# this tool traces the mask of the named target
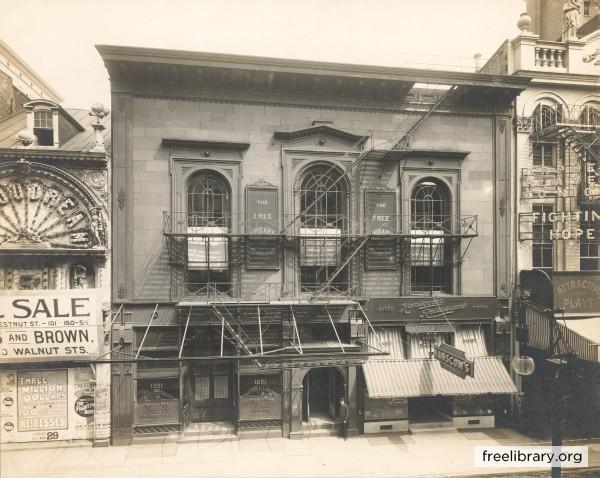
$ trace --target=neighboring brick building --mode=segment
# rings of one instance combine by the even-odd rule
[[[93,117],[89,111],[61,108],[60,97],[7,46],[0,41],[0,246],[0,443],[84,439],[91,440],[97,445],[108,444],[110,432],[110,367],[105,364],[94,365],[91,361],[104,352],[104,319],[110,322],[109,185],[109,165],[104,136],[109,136],[110,124],[102,105],[96,105]]]
[[[515,389],[498,354],[508,357],[510,345],[497,317],[511,292],[510,239],[512,122],[510,104],[529,80],[494,75],[441,72],[111,46],[98,47],[111,78],[113,119],[113,310],[117,313],[112,346],[119,348],[113,366],[113,436],[116,443],[127,442],[132,434],[176,430],[198,434],[199,422],[225,422],[240,430],[274,427],[287,437],[298,437],[315,427],[332,427],[338,399],[343,396],[350,404],[350,431],[405,430],[418,421],[452,420],[459,427],[493,426],[496,415],[505,419],[506,399]],[[475,376],[462,382],[432,359],[433,346],[443,340],[459,347],[475,362]]]

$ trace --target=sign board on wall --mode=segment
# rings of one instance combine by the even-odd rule
[[[554,292],[554,307],[564,309],[565,314],[572,314],[596,316],[600,315],[600,272],[586,271],[575,271],[571,272],[555,271],[552,274],[552,281]]]
[[[246,190],[246,217],[245,230],[247,234],[268,235],[279,234],[278,208],[278,192],[274,187],[268,186],[249,186]]]
[[[369,300],[369,316],[372,321],[383,321],[387,320],[405,322],[443,321],[447,318],[451,320],[474,319],[484,320],[494,318],[496,314],[496,297],[475,297],[453,296],[451,297],[433,297],[417,298],[413,297],[401,298],[374,298]]]
[[[396,231],[396,195],[394,191],[365,191],[365,222],[367,234],[380,235],[394,234]]]
[[[99,353],[102,324],[101,302],[98,289],[74,289],[66,290],[14,291],[0,294],[0,358],[4,363],[78,359],[91,357]]]
[[[246,207],[245,230],[247,234],[268,236],[279,234],[278,207],[278,192],[276,188],[268,183],[264,182],[246,188]],[[279,269],[280,245],[278,238],[274,237],[262,237],[258,238],[248,238],[245,243],[245,260],[247,269],[266,270]]]
[[[11,370],[0,372],[0,443],[78,439],[90,439],[94,438],[95,386],[89,367],[81,368],[19,371]]]

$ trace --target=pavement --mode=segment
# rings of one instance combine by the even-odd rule
[[[474,445],[526,445],[547,444],[530,439],[510,429],[431,432],[415,434],[361,435],[344,440],[330,436],[310,436],[297,441],[278,437],[244,438],[237,440],[226,437],[205,442],[181,443],[167,439],[154,443],[125,446],[94,447],[88,442],[21,444],[4,445],[0,449],[0,478],[102,478],[118,476],[129,478],[192,478],[217,477],[221,478],[286,477],[294,478],[315,477],[407,477],[432,478],[456,476],[464,476],[496,478],[502,476],[543,478],[550,475],[550,471],[536,472],[530,469],[474,468]],[[564,444],[589,445],[589,469],[565,470],[563,476],[588,478],[600,477],[600,440]]]

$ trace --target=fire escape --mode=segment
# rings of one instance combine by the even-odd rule
[[[223,341],[228,341],[239,353],[260,368],[272,366],[274,358],[284,359],[295,356],[311,356],[306,343],[303,343],[297,319],[299,312],[297,305],[301,300],[318,308],[320,314],[328,321],[337,343],[337,354],[352,354],[376,355],[383,352],[357,352],[356,345],[363,343],[358,339],[351,339],[351,343],[344,343],[331,313],[332,307],[329,300],[340,292],[347,295],[351,331],[360,327],[374,329],[360,301],[360,294],[351,288],[346,291],[336,290],[335,281],[369,243],[390,239],[408,260],[443,256],[439,250],[447,240],[459,254],[451,259],[453,265],[462,260],[471,242],[478,235],[476,215],[452,219],[451,225],[440,229],[441,236],[434,236],[428,231],[408,230],[385,234],[359,233],[348,230],[333,234],[325,227],[312,238],[303,233],[302,213],[298,212],[275,233],[260,235],[234,234],[224,231],[207,233],[195,231],[191,233],[173,213],[164,213],[164,230],[171,268],[185,273],[177,276],[171,275],[172,298],[180,299],[188,261],[191,241],[226,241],[229,248],[229,264],[242,265],[244,249],[250,240],[275,240],[280,247],[287,242],[295,245],[297,240],[310,240],[321,241],[324,248],[332,247],[340,251],[340,259],[326,281],[309,290],[298,290],[285,284],[265,284],[249,293],[241,290],[241,283],[236,286],[233,276],[229,288],[210,283],[188,295],[179,303],[180,312],[188,311],[181,341],[180,359],[186,339],[192,311],[200,307],[219,325],[221,338],[220,355],[224,356]],[[344,179],[356,179],[362,184],[367,163],[374,163],[381,167],[386,161],[407,158],[414,135],[432,114],[457,93],[457,85],[438,90],[435,99],[411,104],[418,118],[404,131],[400,132],[390,147],[379,149],[373,145],[359,154],[347,152],[342,159],[352,160],[349,166],[304,209],[310,209]],[[263,340],[265,333],[265,317],[269,310],[279,309],[278,320],[272,312],[268,327],[280,327],[285,341],[280,347],[264,347]],[[407,163],[405,159],[400,171],[401,178]],[[463,240],[468,241],[464,247],[459,247]],[[250,322],[254,331],[248,333]],[[210,263],[210,253],[205,256]]]
[[[556,200],[555,212],[576,212],[584,205],[597,204],[600,200],[600,107],[593,105],[574,106],[552,105],[538,105],[531,118],[531,130],[530,137],[532,145],[530,150],[533,166],[521,169],[521,189],[523,198],[552,198]],[[546,219],[541,219],[530,212],[519,213],[519,241],[534,240],[534,228],[552,228]],[[576,220],[566,218],[563,225],[564,229],[579,227]],[[551,156],[539,146],[544,144],[553,146],[557,151]],[[537,157],[534,155],[537,147]]]

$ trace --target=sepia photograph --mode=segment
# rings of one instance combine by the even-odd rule
[[[1,0],[0,5],[0,478],[600,478],[600,0]]]

